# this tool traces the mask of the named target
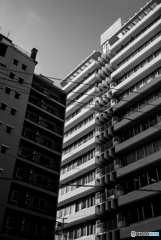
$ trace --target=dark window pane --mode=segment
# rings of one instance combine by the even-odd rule
[[[140,185],[138,176],[135,176],[134,179],[134,185],[136,190],[140,188]]]
[[[142,205],[139,205],[137,208],[138,213],[139,221],[143,221],[143,212]]]
[[[138,214],[136,206],[134,206],[130,208],[130,222],[131,224],[137,222],[138,222]]]
[[[152,154],[153,152],[153,147],[152,142],[149,143],[145,145],[145,150],[146,156],[148,156]]]
[[[154,151],[156,152],[161,150],[161,139],[159,138],[155,140],[154,143]]]
[[[152,211],[151,206],[151,202],[145,201],[143,205],[144,213],[144,217],[145,219],[152,218]]]
[[[141,147],[137,150],[137,153],[138,159],[144,158],[145,157],[144,152],[143,146]]]
[[[153,200],[153,205],[152,203],[153,207],[154,217],[156,217],[161,216],[161,207],[159,207],[160,205],[161,199],[157,197],[157,198]]]
[[[145,173],[141,174],[140,175],[140,179],[141,187],[147,186],[148,184],[147,178],[147,174]]]
[[[133,177],[129,178],[128,177],[127,184],[127,192],[130,192],[135,190],[134,179]]]
[[[0,44],[0,56],[3,56],[4,57],[6,53],[7,49],[7,46],[5,44],[1,43]]]
[[[153,169],[148,171],[148,175],[149,183],[150,184],[156,183],[158,181],[157,177],[156,168]]]

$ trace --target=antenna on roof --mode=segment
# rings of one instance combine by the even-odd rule
[[[10,30],[9,31],[7,37],[8,38],[9,38]]]

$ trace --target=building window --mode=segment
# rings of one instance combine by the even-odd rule
[[[24,170],[21,168],[17,168],[16,173],[16,177],[17,177],[21,179],[23,178],[24,174]]]
[[[15,91],[15,96],[13,96],[17,99],[19,99],[20,95],[20,93],[16,92]]]
[[[9,217],[8,216],[7,221],[6,228],[10,229],[14,229],[15,223],[15,218]]]
[[[17,66],[19,61],[15,59],[13,60],[13,64]]]
[[[0,44],[0,56],[5,57],[7,49],[8,48],[5,44],[1,43]]]
[[[10,134],[12,129],[13,129],[13,127],[9,125],[7,125],[6,129],[6,133]]]
[[[23,84],[24,81],[25,80],[19,77],[18,83],[19,82],[21,84]]]
[[[18,202],[19,201],[20,193],[15,191],[13,191],[11,197],[11,201],[16,202]]]
[[[7,106],[8,105],[2,102],[1,103],[1,110],[5,111],[5,110]]]
[[[1,154],[6,155],[7,151],[9,147],[5,145],[2,144],[1,147]]]
[[[0,67],[1,66],[5,68],[6,68],[6,65],[2,63],[0,63]]]
[[[8,76],[12,79],[14,79],[15,75],[14,73],[10,72],[10,76]]]
[[[5,88],[5,93],[8,94],[10,94],[11,89],[8,87]]]
[[[11,113],[10,111],[11,115],[15,115],[15,114],[17,110],[17,109],[11,107]]]
[[[0,121],[0,130],[1,128],[3,123],[4,122]]]
[[[25,72],[27,68],[27,66],[23,64],[22,64],[22,68]]]

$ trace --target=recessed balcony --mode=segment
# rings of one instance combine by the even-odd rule
[[[130,59],[121,66],[115,71],[111,74],[112,81],[113,80],[115,80],[121,77],[124,73],[129,71],[129,70],[133,68],[140,63],[145,59],[153,52],[157,51],[157,49],[159,49],[161,45],[161,36],[160,36],[143,49]]]
[[[147,14],[144,18],[140,19],[140,21],[130,29],[128,29],[127,33],[124,35],[110,47],[110,51],[115,54],[117,50],[119,50],[121,45],[124,45],[128,43],[126,42],[129,42],[131,38],[132,37],[136,35],[140,32],[152,22],[156,17],[157,16],[159,16],[161,7],[161,5],[157,5],[154,9]],[[151,4],[152,6],[151,2],[149,5]]]
[[[68,95],[68,99],[72,100],[76,97],[78,96],[78,91],[81,94],[83,92],[90,86],[88,85],[92,85],[94,84],[96,80],[100,81],[100,77],[99,79],[97,75],[96,76],[97,71],[95,70],[92,72],[88,73],[87,77],[85,78],[83,78],[83,79],[80,83],[76,85],[74,89],[72,89],[72,90]],[[98,69],[102,68],[101,67],[100,65]]]
[[[87,76],[88,74],[89,73],[96,69],[100,66],[97,60],[101,54],[102,53],[98,51],[98,52],[95,51],[87,58],[65,78],[64,81],[65,82],[67,83],[63,88],[64,91],[68,91],[72,90],[73,86],[76,85],[83,80],[83,78]]]
[[[160,122],[154,126],[158,126],[156,128],[152,127],[151,127],[144,131],[125,141],[119,144],[119,143],[115,145],[115,153],[119,153],[126,150],[127,149],[131,147],[136,147],[146,142],[148,138],[153,139],[155,137],[159,136],[160,132],[161,124]]]
[[[66,154],[62,156],[62,159],[63,165],[66,164],[74,159],[75,157],[76,156],[80,154],[83,154],[97,146],[97,139],[94,137],[91,138],[91,139],[85,142],[81,145],[77,147],[76,148],[71,150],[71,152],[67,153]]]
[[[69,119],[71,120],[66,121],[65,126],[65,130],[67,131],[71,128],[73,127],[73,123],[75,125],[82,121],[86,118],[90,116],[93,112],[95,108],[94,100],[92,101],[88,104],[87,104],[83,107],[79,109],[79,113],[74,116]]]
[[[129,91],[125,97],[121,100],[116,103],[113,109],[113,110],[115,113],[118,112],[120,113],[122,111],[126,108],[132,105],[136,101],[136,97],[138,102],[140,100],[142,95],[145,94],[145,95],[149,93],[149,94],[160,87],[161,75],[157,73],[158,75],[153,78],[149,76],[149,79],[143,82],[143,83],[140,87],[134,86],[133,92],[129,90]],[[120,121],[118,117],[117,121],[115,121],[115,123]],[[116,127],[117,129],[117,124]]]
[[[32,89],[37,91],[43,95],[41,96],[47,96],[48,100],[50,99],[51,101],[55,100],[53,101],[57,103],[57,104],[61,104],[65,105],[65,96],[64,99],[61,97],[57,95],[45,88],[35,83],[32,84]]]
[[[85,185],[87,186],[82,186],[72,191],[68,191],[70,192],[64,194],[64,195],[59,196],[58,203],[58,207],[60,207],[64,205],[65,204],[66,204],[83,197],[86,196],[92,192],[96,192],[100,191],[101,187],[99,187],[97,180],[93,180],[93,181],[87,184]]]
[[[161,216],[157,217],[155,217],[148,219],[144,221],[140,221],[127,227],[120,229],[120,239],[126,239],[131,238],[131,232],[135,230],[137,232],[147,232],[147,230],[151,232],[158,232],[159,228],[160,230],[161,222]],[[146,237],[145,238],[146,240]],[[158,238],[159,240],[159,237]]]
[[[126,117],[114,124],[114,131],[123,130],[121,131],[128,129],[126,128],[130,126],[131,125],[132,125],[134,120],[139,121],[139,117],[140,119],[143,115],[143,113],[146,114],[153,110],[153,109],[158,108],[159,105],[160,107],[161,101],[161,97],[158,97],[157,95],[157,99],[151,99],[154,100],[150,102],[150,104],[147,103],[143,105],[143,106],[138,109],[140,110],[136,109],[137,110],[130,113],[132,114],[130,114]]]
[[[139,201],[143,199],[147,198],[151,196],[151,197],[157,194],[157,190],[160,189],[161,185],[161,182],[156,182],[158,183],[154,183],[150,185],[146,186],[140,189],[142,190],[142,191],[136,190],[125,195],[119,197],[118,200],[118,206],[122,206],[133,202]],[[143,190],[147,189],[147,191],[145,191]],[[152,191],[149,191],[150,190]]]
[[[97,92],[97,89],[94,85],[90,90],[84,93],[83,96],[79,96],[81,97],[75,100],[77,101],[72,102],[71,105],[67,106],[66,111],[66,117],[67,117],[78,109],[86,103],[91,99],[92,99]],[[77,91],[77,95],[78,97],[78,93]],[[72,99],[70,99],[69,104],[71,100]]]
[[[156,70],[160,65],[161,60],[160,55],[161,57],[160,53],[158,56],[146,64],[137,71],[130,76],[125,80],[120,83],[114,88],[112,90],[112,95],[115,96],[120,95],[120,92],[124,91],[131,87],[142,79],[148,75],[152,72]]]
[[[53,151],[58,154],[61,155],[60,153],[61,151],[61,147],[60,143],[56,142],[57,141],[53,141],[45,136],[41,135],[39,132],[39,131],[29,129],[25,128],[24,128],[22,132],[22,137],[28,141],[35,144],[35,142],[41,147],[43,147],[50,151]]]
[[[70,181],[75,178],[81,176],[81,175],[86,173],[94,169],[102,166],[103,165],[103,161],[100,161],[98,158],[94,157],[93,158],[84,163],[73,169],[72,169],[64,174],[61,174],[60,179],[61,184],[65,184],[63,183]]]
[[[78,129],[71,134],[66,137],[64,137],[63,148],[67,147],[69,145],[73,142],[77,140],[89,132],[92,132],[90,131],[94,130],[96,123],[95,119],[92,119],[92,120]]]
[[[66,224],[68,224],[67,227],[70,227],[74,225],[79,224],[87,220],[88,220],[88,221],[99,217],[100,213],[99,208],[98,206],[91,206],[93,207],[86,208],[82,210],[67,216],[65,220]]]
[[[121,167],[116,170],[116,177],[119,178],[127,175],[139,170],[139,171],[144,168],[148,166],[156,163],[160,161],[160,159],[161,151],[157,151],[159,152],[156,152],[148,156],[146,156],[137,161],[129,163],[128,165],[124,166]]]
[[[122,48],[122,50],[112,58],[110,62],[111,64],[116,66],[125,59],[131,54],[144,44],[144,43],[148,41],[146,40],[151,38],[160,31],[161,19],[158,19],[152,26],[148,26],[150,27],[140,35],[139,35],[132,40],[134,41],[130,41],[128,45],[126,47]]]

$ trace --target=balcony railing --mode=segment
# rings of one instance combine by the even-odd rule
[[[104,152],[108,150],[114,146],[113,143],[113,141],[110,141],[108,142],[102,146],[101,147],[97,147],[95,150],[95,155],[96,157],[103,153]]]
[[[36,142],[43,146],[55,151],[61,152],[61,149],[60,144],[58,144],[55,142],[47,138],[42,135],[40,135],[38,131],[26,129],[24,128],[22,132],[22,136],[26,138],[31,140],[32,141]]]
[[[96,72],[98,71],[96,70],[92,71],[90,74],[89,72],[87,76],[83,78],[83,81],[87,80],[90,76]],[[69,91],[68,95],[72,92],[79,86],[82,84],[82,81],[80,82],[76,85]],[[67,83],[69,83],[73,81],[71,79],[70,82]],[[74,83],[76,83],[76,82],[72,82]],[[67,79],[67,81],[68,81],[68,80]]]
[[[52,107],[45,103],[46,102],[42,99],[38,99],[38,100],[32,97],[30,97],[29,99],[29,103],[30,102],[35,105],[39,107],[53,115],[62,119],[64,119],[64,113],[61,112],[57,110],[52,108]]]
[[[159,17],[156,19],[147,26],[140,32],[134,37],[129,40],[131,41],[127,42],[123,47],[122,45],[122,48],[117,51],[117,54],[121,52],[123,50],[128,46],[139,37],[152,26],[158,21],[159,21],[159,20],[161,17]]]
[[[32,173],[28,173],[22,172],[24,173],[22,177],[21,178],[17,176],[16,172],[17,170],[17,168],[15,168],[15,173],[14,171],[13,178],[15,179],[19,179],[19,181],[20,181],[37,186],[37,187],[48,190],[49,191],[57,193],[58,189],[58,183],[56,179],[47,178],[46,176],[40,177],[39,176],[38,174],[37,176],[37,172]]]
[[[158,49],[158,50],[153,53],[147,58],[142,61],[142,62],[137,65],[132,69],[126,73],[120,78],[117,80],[117,84],[116,86],[123,82],[133,75],[140,71],[140,70],[146,66],[152,61],[157,58],[161,55],[161,48]],[[118,88],[115,89],[118,90]]]
[[[92,98],[92,99],[80,108],[73,113],[68,116],[65,120],[65,122],[67,122],[83,111],[85,110],[83,109],[91,109],[95,107],[95,101],[94,103],[95,98]]]
[[[110,102],[104,106],[103,107],[98,109],[98,112],[101,112],[99,113],[104,112],[107,110],[111,108],[111,102]]]
[[[99,223],[95,225],[95,233],[97,234],[101,234],[107,232],[111,230],[122,228],[127,226],[127,223],[125,217],[121,216],[117,218],[103,223]]]
[[[21,146],[18,151],[17,155],[30,161],[38,164],[47,168],[51,169],[55,171],[59,171],[59,164],[57,164],[61,161],[57,159],[56,159],[46,156],[43,155],[33,149],[29,148],[26,148]]]
[[[31,219],[30,221],[28,217],[24,218],[23,219],[22,215],[17,216],[12,214],[13,215],[5,215],[2,228],[2,233],[7,235],[14,236],[16,237],[14,238],[21,238],[39,240],[47,240],[51,239],[49,235],[50,230],[49,228],[51,227],[47,227],[47,223],[43,226],[42,224],[38,222],[38,218],[37,221]],[[38,232],[37,233],[36,228],[38,225],[40,230],[41,229],[43,231]],[[35,227],[35,231],[31,231],[31,227],[33,226],[33,223]],[[11,221],[8,220],[10,219]],[[7,238],[9,238],[8,236]]]
[[[23,208],[28,210],[32,210],[31,211],[40,213],[51,216],[53,215],[52,207],[48,204],[48,202],[44,204],[44,205],[40,203],[39,205],[35,203],[32,199],[33,199],[33,196],[28,197],[30,198],[22,197],[17,201],[13,201],[11,198],[8,202],[8,204],[15,205],[17,207]]]
[[[96,170],[96,174],[97,178],[104,176],[110,173],[115,170],[117,170],[117,169],[122,167],[122,163],[120,159],[116,159],[115,161],[114,159],[114,162],[108,165],[103,168],[97,168]]]
[[[102,126],[98,126],[96,129],[96,136],[97,136],[102,132],[106,130],[110,127],[112,126],[112,120],[109,121],[103,125]]]
[[[95,87],[96,89],[96,85],[94,82],[94,84],[90,86],[90,87],[80,94],[78,95],[80,96],[78,96],[73,100],[69,102],[66,106],[69,107],[71,105],[77,104],[78,98],[79,100],[82,96],[87,95],[93,96],[91,94],[87,94],[87,92],[88,92],[93,88]]]
[[[43,118],[38,115],[27,112],[26,114],[26,118],[30,120],[35,123],[37,123],[37,124],[42,126],[52,131],[53,132],[60,134],[63,134],[63,130],[58,126],[53,125],[47,121],[47,120]]]
[[[32,86],[33,88],[42,93],[46,95],[47,97],[52,99],[65,105],[65,98],[62,98],[57,95],[55,95],[55,94],[51,92],[47,89],[37,84],[33,83]]]
[[[119,197],[120,195],[121,197],[124,193],[123,187],[119,187],[117,190],[117,188],[113,189],[110,190],[105,193],[101,194],[97,194],[95,197],[95,204],[97,205],[108,201]]]

